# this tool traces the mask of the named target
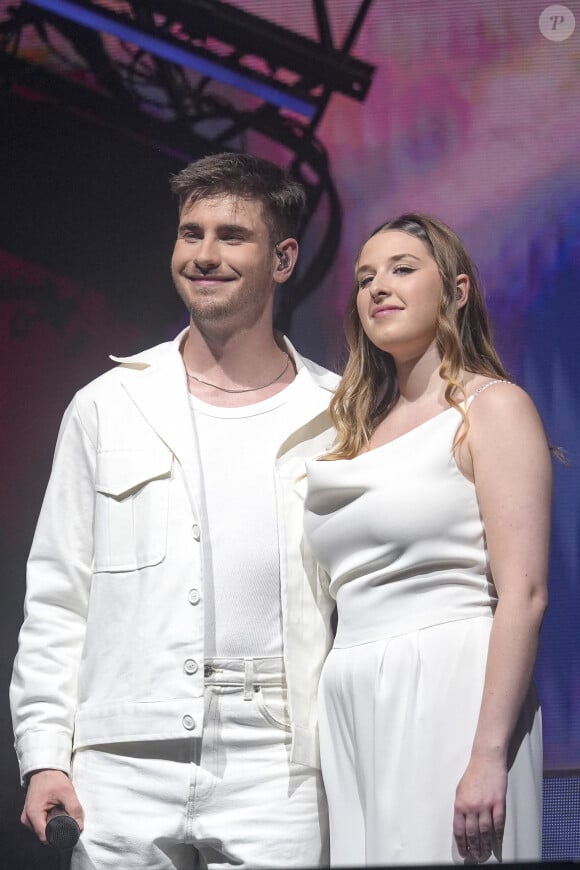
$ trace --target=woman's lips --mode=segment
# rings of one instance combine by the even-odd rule
[[[402,308],[395,306],[381,306],[372,313],[372,317],[377,318],[375,317],[387,316],[391,315],[402,310]]]

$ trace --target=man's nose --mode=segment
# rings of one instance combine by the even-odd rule
[[[195,263],[201,271],[206,271],[215,268],[219,265],[220,260],[219,251],[219,247],[215,239],[204,238],[196,245],[193,258]]]

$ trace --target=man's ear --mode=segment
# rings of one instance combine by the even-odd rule
[[[298,242],[292,238],[288,238],[276,244],[274,254],[274,269],[273,278],[276,283],[284,283],[289,279],[293,272],[297,261],[299,250]]]
[[[470,282],[469,277],[465,274],[460,274],[456,280],[456,293],[457,307],[462,308],[467,302],[470,290]]]

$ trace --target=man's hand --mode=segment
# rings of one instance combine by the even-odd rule
[[[78,800],[75,790],[68,776],[63,771],[47,769],[34,772],[30,777],[25,803],[20,821],[35,832],[41,842],[46,843],[45,830],[50,810],[56,807],[62,808],[75,819],[81,830],[83,829],[84,815],[82,807]]]

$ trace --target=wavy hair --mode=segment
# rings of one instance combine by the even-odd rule
[[[368,240],[378,234],[390,230],[402,231],[421,240],[436,263],[442,284],[436,324],[436,344],[441,360],[439,375],[446,383],[445,400],[462,414],[468,426],[467,416],[460,402],[466,399],[460,372],[467,371],[494,378],[509,379],[494,347],[491,327],[476,267],[458,236],[439,219],[422,214],[408,213],[382,224],[371,233]],[[399,395],[395,364],[392,356],[373,345],[362,328],[357,309],[358,288],[356,282],[347,306],[345,327],[349,356],[341,382],[331,402],[330,410],[337,433],[337,445],[323,458],[331,460],[352,458],[364,450],[379,423],[394,405]],[[464,306],[457,305],[457,277],[461,274],[468,275],[471,290]]]

